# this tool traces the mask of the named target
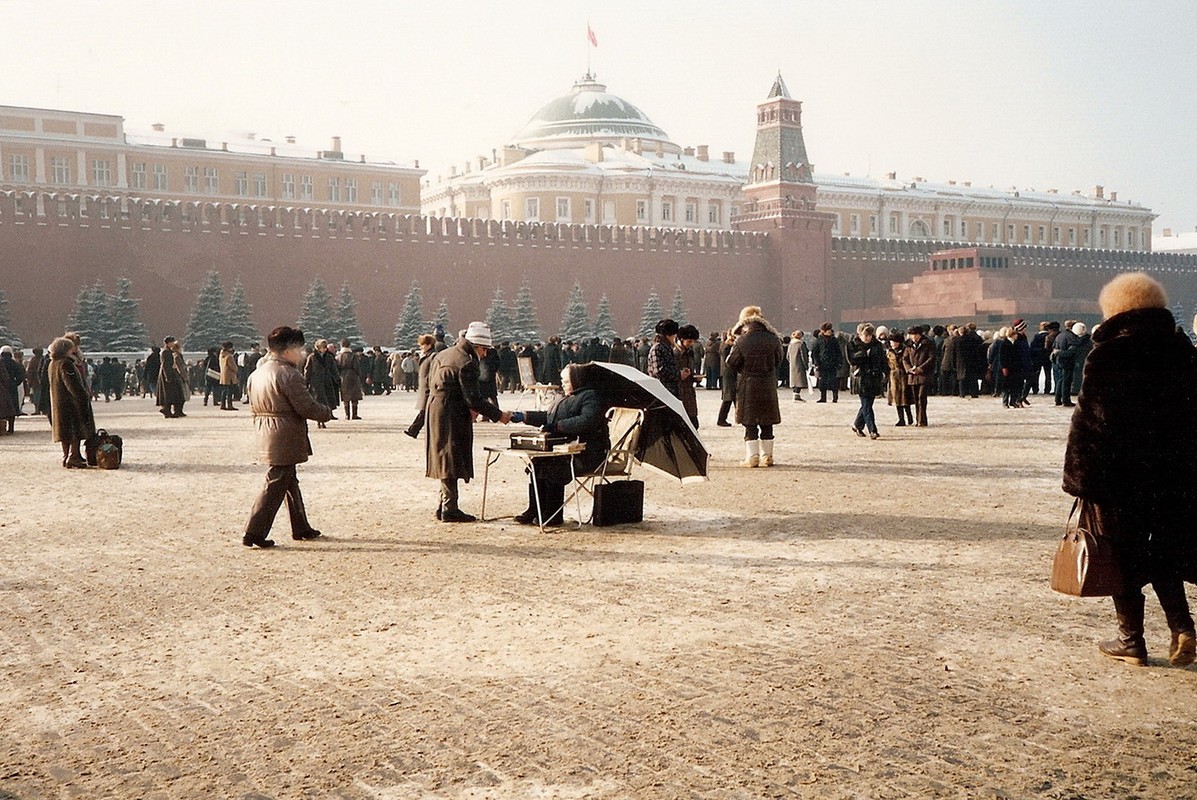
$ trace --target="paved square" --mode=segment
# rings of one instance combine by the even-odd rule
[[[399,433],[412,415],[412,395],[366,398],[360,420],[311,431],[316,454],[299,472],[312,519],[327,540],[293,543],[282,514],[273,552],[241,547],[241,527],[266,469],[252,463],[250,412],[228,413],[190,402],[186,419],[166,421],[140,398],[96,406],[98,423],[126,437],[126,466],[118,472],[66,472],[43,420],[21,418],[15,437],[0,437],[0,463],[8,485],[0,504],[0,798],[398,798],[1191,797],[1197,794],[1197,729],[1192,708],[1197,673],[1164,664],[1168,635],[1159,609],[1149,597],[1148,638],[1154,666],[1141,670],[1104,660],[1093,645],[1114,628],[1109,599],[1071,600],[1048,590],[1049,562],[1069,504],[1059,488],[1067,413],[1040,400],[1031,409],[1007,411],[994,400],[931,399],[929,429],[893,428],[890,408],[878,406],[883,439],[859,439],[848,430],[857,402],[795,404],[784,394],[775,468],[741,470],[739,431],[712,426],[718,394],[700,391],[704,439],[714,455],[710,483],[682,488],[647,472],[646,523],[626,528],[538,531],[503,520],[466,526],[435,523],[435,482],[423,478],[423,445]],[[513,461],[495,467],[491,513],[521,510],[527,486]],[[477,446],[504,439],[509,428],[479,424]],[[481,479],[463,488],[463,508],[479,511]]]

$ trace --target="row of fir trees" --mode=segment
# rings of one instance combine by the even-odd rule
[[[513,302],[509,302],[503,289],[497,287],[484,317],[496,342],[541,342],[543,331],[530,285],[524,283],[518,288]],[[590,314],[580,283],[574,283],[556,334],[563,340],[579,342],[597,337],[608,342],[619,335],[614,325],[610,302],[605,293],[600,297],[593,318]],[[446,300],[442,299],[434,318],[430,319],[424,315],[422,293],[418,282],[414,282],[405,297],[393,335],[395,347],[413,348],[419,335],[436,330],[451,334]],[[644,304],[640,321],[634,336],[641,337],[652,336],[658,321],[664,317],[658,293],[653,290]],[[679,287],[674,294],[669,316],[683,325],[687,321],[688,313]]]

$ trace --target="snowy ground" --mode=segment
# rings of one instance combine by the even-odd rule
[[[1104,661],[1093,645],[1114,627],[1110,601],[1064,599],[1046,586],[1051,556],[1069,504],[1058,488],[1067,413],[1039,400],[1028,410],[1006,411],[994,400],[931,399],[929,429],[893,428],[890,409],[881,406],[882,440],[859,439],[848,430],[856,402],[794,405],[784,393],[776,468],[741,470],[739,432],[712,426],[718,394],[701,392],[703,436],[714,456],[710,483],[683,488],[648,473],[645,524],[611,529],[563,528],[544,534],[503,520],[466,526],[434,522],[435,482],[423,478],[423,445],[398,433],[412,415],[410,394],[365,400],[361,420],[312,431],[316,456],[300,473],[310,512],[326,541],[293,543],[281,519],[273,552],[241,547],[241,527],[265,469],[252,463],[249,415],[188,404],[186,419],[166,421],[140,398],[97,406],[98,422],[126,437],[126,466],[119,472],[64,471],[44,421],[22,417],[15,437],[0,437],[0,465],[11,487],[0,503],[0,798],[327,798],[1192,797],[1196,780],[1195,672],[1163,664],[1168,638],[1158,607],[1149,606],[1150,669]],[[522,508],[526,489],[514,461],[496,465],[488,511],[510,515]],[[480,424],[478,445],[502,440],[510,429]],[[463,488],[463,508],[479,511],[481,481]]]

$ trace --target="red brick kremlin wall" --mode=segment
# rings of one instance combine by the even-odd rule
[[[511,302],[524,279],[530,283],[545,336],[557,331],[573,282],[580,281],[592,316],[603,293],[609,296],[617,330],[628,336],[638,327],[643,304],[654,287],[666,312],[679,285],[692,321],[705,332],[729,326],[742,306],[754,302],[769,309],[771,298],[766,237],[756,233],[520,223],[195,203],[182,205],[112,198],[92,200],[43,194],[0,196],[0,289],[7,291],[13,327],[28,342],[44,343],[61,333],[79,290],[99,279],[113,292],[117,276],[129,277],[151,336],[182,335],[197,292],[210,269],[217,269],[227,291],[239,277],[254,308],[254,319],[264,330],[297,320],[302,298],[315,278],[321,277],[334,295],[346,279],[358,303],[359,320],[369,341],[389,346],[402,302],[414,279],[421,285],[427,317],[432,317],[442,297],[447,300],[452,325],[457,328],[483,316],[498,286]]]

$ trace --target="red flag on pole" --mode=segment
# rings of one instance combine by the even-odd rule
[[[598,44],[597,39],[592,29],[588,23],[587,29],[587,33],[589,41],[591,45],[597,48]]]

